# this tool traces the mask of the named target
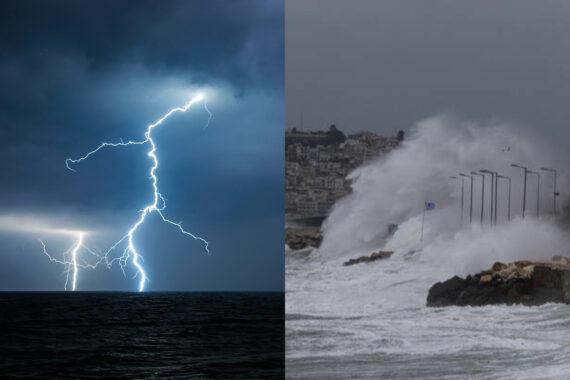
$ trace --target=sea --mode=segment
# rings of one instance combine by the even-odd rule
[[[454,274],[441,275],[445,263],[426,260],[421,254],[410,256],[394,254],[390,259],[347,267],[342,265],[348,257],[332,258],[318,252],[297,251],[286,254],[286,379],[570,379],[570,305],[548,304],[537,307],[513,306],[461,307],[432,308],[425,305],[429,286]]]
[[[550,179],[544,181],[542,204],[524,203],[521,171],[510,166],[514,162],[525,162],[527,166],[538,167],[549,161],[555,166],[564,161],[552,144],[545,144],[538,138],[527,136],[516,126],[500,122],[482,123],[437,116],[419,122],[410,129],[409,137],[395,150],[363,165],[348,175],[351,193],[335,203],[321,227],[324,238],[317,251],[286,251],[286,378],[295,379],[570,379],[570,305],[548,304],[537,307],[513,306],[461,307],[430,308],[425,305],[430,286],[457,275],[463,277],[489,268],[496,262],[509,263],[518,260],[546,261],[557,255],[570,257],[570,232],[567,225],[551,215],[553,185]],[[456,178],[459,172],[474,173],[485,168],[513,178],[512,195],[504,182],[497,185],[493,198],[494,212],[489,209],[491,198],[479,177],[472,187]],[[389,259],[344,267],[345,261],[381,251],[394,252]],[[526,219],[519,213],[523,204],[529,207]],[[532,181],[532,200],[540,193]],[[506,154],[504,146],[518,147]]]
[[[1,292],[0,297],[0,378],[73,379],[210,379],[282,379],[284,374],[284,293],[172,293],[150,292],[146,293],[100,292]]]

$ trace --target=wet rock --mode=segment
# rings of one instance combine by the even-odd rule
[[[556,255],[557,256],[553,256],[551,260],[554,262],[562,264],[570,264],[570,258],[564,256]]]
[[[322,235],[319,228],[286,228],[285,241],[291,250],[295,251],[304,249],[308,247],[318,248],[322,241]]]
[[[444,306],[448,303],[444,301],[450,301],[450,295],[455,295],[459,293],[465,289],[467,284],[472,283],[472,278],[470,281],[461,278],[455,275],[454,277],[444,282],[439,282],[432,286],[429,291],[428,298],[428,306]],[[429,304],[434,302],[436,304]]]
[[[514,264],[517,268],[524,268],[528,266],[533,265],[533,261],[523,260],[521,261],[515,261]]]
[[[392,251],[378,251],[380,252],[375,252],[368,256],[363,256],[353,259],[349,260],[342,265],[347,266],[363,263],[369,263],[374,261],[386,259],[390,257],[393,253]]]
[[[482,283],[490,283],[492,280],[492,275],[488,274],[486,275],[481,276],[479,282]]]
[[[430,288],[427,299],[427,306],[481,306],[495,304],[513,304],[538,305],[550,302],[565,303],[570,303],[570,265],[559,262],[542,262],[518,261],[510,264],[495,263],[491,269],[462,279],[456,276],[446,281],[437,283]]]
[[[491,269],[494,273],[495,272],[505,269],[507,266],[507,265],[501,262],[495,262],[492,267]]]

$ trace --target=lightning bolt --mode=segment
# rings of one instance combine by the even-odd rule
[[[50,260],[66,266],[66,288],[71,275],[72,290],[76,289],[79,268],[94,268],[103,262],[109,268],[117,261],[125,274],[125,267],[130,259],[136,271],[135,277],[139,277],[138,291],[143,292],[148,278],[142,264],[142,257],[135,245],[134,238],[138,229],[145,221],[148,215],[155,213],[159,215],[162,221],[177,228],[183,234],[201,242],[204,246],[205,251],[209,254],[208,241],[184,229],[181,222],[176,223],[165,216],[166,202],[158,187],[158,178],[156,174],[159,164],[156,144],[152,137],[153,131],[175,113],[184,113],[195,104],[201,102],[209,116],[204,129],[208,127],[212,118],[212,114],[207,107],[204,96],[199,94],[187,102],[184,106],[171,109],[159,119],[147,127],[143,140],[137,141],[133,140],[116,142],[103,142],[95,149],[76,159],[69,158],[65,160],[66,167],[71,171],[77,171],[71,166],[86,160],[104,148],[109,147],[122,147],[134,145],[148,145],[150,149],[147,153],[152,163],[149,174],[153,191],[152,201],[139,211],[139,217],[124,236],[111,246],[109,250],[102,255],[97,254],[83,245],[84,233],[76,232],[76,242],[69,250],[65,252],[63,260],[56,259],[47,252],[45,245],[41,240],[44,254],[48,256]],[[89,264],[78,260],[78,253],[81,248],[85,248],[90,253],[99,258],[95,264]],[[122,245],[125,245],[122,255],[118,257],[110,258],[111,253]]]
[[[81,231],[70,231],[69,234],[74,235],[76,239],[73,245],[63,253],[63,259],[59,259],[47,252],[47,248],[43,240],[38,239],[42,246],[43,253],[48,257],[50,261],[63,265],[65,268],[64,272],[66,276],[64,288],[66,291],[71,278],[71,287],[74,292],[77,288],[77,283],[79,271],[79,268],[89,268],[94,269],[101,263],[103,258],[88,247],[84,245],[84,237],[85,233]],[[93,265],[79,259],[79,252],[82,248],[92,255],[96,257],[97,260]]]

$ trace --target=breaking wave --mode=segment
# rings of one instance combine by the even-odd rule
[[[464,275],[488,268],[496,261],[511,261],[519,259],[548,260],[554,255],[569,255],[569,235],[552,214],[553,187],[551,174],[544,172],[541,177],[540,218],[536,217],[536,179],[529,175],[528,184],[526,218],[522,219],[522,170],[510,166],[515,163],[537,170],[541,167],[559,167],[568,159],[550,146],[510,125],[491,123],[487,125],[444,117],[435,117],[419,123],[399,149],[351,173],[353,193],[337,203],[323,226],[324,239],[320,248],[309,255],[288,254],[286,263],[287,373],[289,378],[312,376],[331,377],[348,370],[356,378],[376,378],[380,376],[434,378],[457,375],[485,378],[492,374],[503,377],[549,374],[555,377],[570,373],[570,349],[563,341],[570,338],[570,307],[563,305],[546,305],[536,308],[496,306],[477,308],[425,308],[428,287],[454,275]],[[469,178],[464,183],[464,208],[461,220],[461,181],[449,177],[483,169],[495,171],[512,178],[511,221],[507,210],[508,196],[506,182],[498,183],[497,226],[490,226],[489,175],[486,180],[483,220],[481,225],[481,178],[476,176],[473,187],[473,223],[469,223]],[[369,254],[379,250],[393,251],[394,255],[386,260],[347,267],[342,265],[347,259]],[[560,171],[558,179],[558,189],[568,188],[567,177]],[[424,212],[424,202],[435,202],[436,208]],[[394,233],[389,233],[390,224],[398,226]],[[558,204],[567,203],[559,197]]]

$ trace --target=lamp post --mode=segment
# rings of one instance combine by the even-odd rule
[[[473,208],[473,176],[468,175],[461,173],[460,172],[459,176],[470,178],[470,214],[469,219],[471,224],[472,223],[472,219],[473,213],[472,214]]]
[[[461,207],[461,224],[463,224],[464,214],[464,178],[459,178],[456,176],[450,176],[451,179],[460,179],[461,181],[461,201],[460,199]]]
[[[485,178],[484,174],[479,173],[475,172],[471,172],[472,175],[479,176],[482,178],[482,183],[481,202],[480,221],[481,225],[483,224],[484,210],[484,197],[485,191],[484,193],[485,185]]]
[[[508,181],[508,211],[507,213],[508,217],[509,222],[511,218],[511,178],[507,176],[499,175],[498,178],[507,179]]]
[[[555,215],[557,214],[556,205],[556,198],[559,194],[556,189],[557,185],[557,171],[554,169],[542,167],[541,166],[540,170],[551,172],[553,173],[553,180],[554,178],[553,187],[553,214]]]
[[[527,178],[528,168],[517,164],[511,164],[512,168],[513,167],[519,168],[524,170],[523,189],[523,194],[522,213],[522,217],[524,220],[525,215],[526,205],[526,196],[527,182]]]
[[[495,218],[493,222],[496,226],[497,224],[497,206],[499,203],[499,197],[497,196],[499,185],[499,173],[495,172],[495,211],[494,209]]]
[[[496,193],[494,190],[496,187],[496,177],[497,173],[486,169],[484,169],[480,170],[481,173],[490,174],[491,176],[491,189],[490,216],[490,223],[492,226],[494,219],[494,217],[493,217],[496,212]]]
[[[540,173],[536,171],[527,170],[528,175],[529,174],[533,174],[537,176],[537,199],[536,206],[537,218],[539,218],[540,204]]]

